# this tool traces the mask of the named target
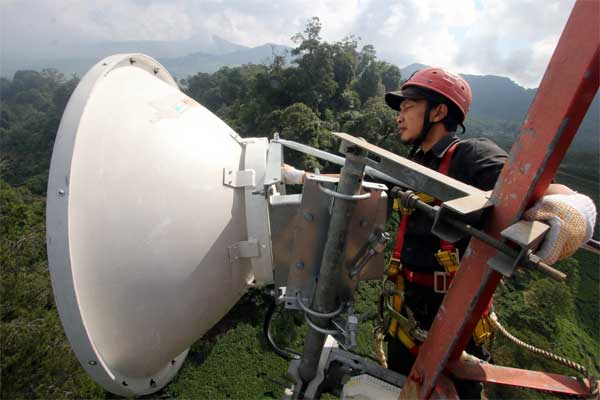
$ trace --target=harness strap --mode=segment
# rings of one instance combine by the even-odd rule
[[[444,155],[437,171],[447,176],[449,172],[451,161],[455,150],[459,142],[460,141],[456,141],[450,146]],[[440,249],[444,251],[454,251],[456,247],[453,243],[440,239]],[[439,206],[442,202],[438,200],[437,203]]]
[[[392,259],[394,261],[400,261],[404,241],[404,237],[407,229],[407,224],[409,215],[403,213],[397,234]],[[448,175],[452,158],[455,150],[459,142],[457,141],[450,146],[444,155],[437,171],[445,175]],[[440,248],[445,251],[453,251],[455,248],[454,244],[441,240],[440,243]],[[438,202],[439,205],[442,202]]]
[[[404,238],[406,232],[408,219],[408,214],[403,214],[400,223],[397,234],[396,241],[393,253],[393,259],[398,260],[400,259],[401,253],[403,248]]]
[[[409,282],[428,287],[437,293],[446,293],[449,287],[455,273],[442,271],[424,272],[413,271],[404,267],[403,270],[404,276]]]

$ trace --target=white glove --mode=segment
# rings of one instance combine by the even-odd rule
[[[583,244],[591,239],[597,214],[595,205],[590,198],[578,193],[573,194],[556,194],[544,196],[533,205],[530,209],[526,210],[523,216],[524,220],[533,220],[542,221],[550,225],[550,229],[536,254],[546,263],[550,265],[572,255]]]
[[[297,169],[285,163],[281,168],[282,178],[283,176],[284,183],[292,185],[297,184],[303,184],[305,173],[305,171]]]

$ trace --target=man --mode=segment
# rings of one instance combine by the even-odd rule
[[[402,86],[400,90],[385,94],[385,101],[392,108],[398,111],[398,125],[401,143],[412,145],[409,157],[418,163],[485,191],[493,189],[508,155],[488,139],[473,139],[459,140],[456,134],[458,127],[462,128],[472,100],[471,88],[464,79],[438,68],[426,68],[413,74]],[[396,249],[399,263],[398,269],[404,290],[404,307],[400,307],[406,315],[410,313],[422,329],[428,330],[448,288],[444,282],[450,281],[468,244],[469,238],[454,244],[445,243],[431,233],[432,221],[425,215],[416,212],[404,217],[408,219],[400,233],[402,248]],[[571,254],[583,243],[591,238],[595,216],[595,208],[591,199],[576,193],[564,186],[552,184],[543,200],[525,213],[525,218],[551,221],[557,218],[557,207],[567,210],[562,221],[555,221],[553,230],[538,253],[547,262],[552,263]],[[395,330],[388,343],[389,367],[405,375],[409,373],[415,358],[415,346],[407,346],[407,341],[398,340],[399,335]],[[470,382],[455,382],[460,398],[480,398],[481,385]],[[486,358],[486,352],[472,340],[466,351],[478,357]],[[447,275],[440,285],[439,274]],[[450,261],[455,253],[454,264]]]
[[[412,145],[409,157],[418,163],[485,191],[493,189],[508,155],[488,139],[473,139],[459,140],[456,134],[458,127],[465,131],[463,123],[469,110],[472,98],[471,89],[464,79],[438,68],[425,68],[412,75],[399,90],[385,94],[385,102],[398,112],[399,139],[406,145]],[[408,216],[404,228],[400,230],[402,246],[396,249],[397,266],[394,281],[399,280],[398,289],[403,291],[404,306],[400,306],[398,295],[395,300],[397,310],[417,321],[421,329],[428,330],[442,301],[454,271],[459,265],[459,260],[468,245],[469,238],[454,244],[443,242],[431,233],[432,221],[425,215],[415,212]],[[550,222],[551,229],[537,254],[546,262],[551,264],[574,253],[579,246],[591,238],[596,215],[595,207],[590,198],[574,192],[565,186],[552,184],[543,198],[523,215],[526,219]],[[388,347],[389,368],[407,375],[412,367],[418,346],[418,338],[412,338],[396,327],[390,336]],[[481,387],[478,383],[457,381],[456,386],[460,398],[480,398]],[[305,172],[286,165],[282,171],[286,183],[302,183]],[[475,356],[486,358],[486,352],[472,340],[466,351]],[[445,279],[439,281],[440,274],[445,274]]]

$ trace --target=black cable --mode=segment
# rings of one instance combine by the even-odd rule
[[[276,309],[277,305],[274,298],[272,302],[269,306],[265,315],[265,319],[263,325],[263,336],[265,340],[271,347],[274,352],[281,357],[289,360],[294,359],[300,359],[301,354],[288,349],[283,349],[276,344],[273,339],[270,330],[271,323],[273,315]]]

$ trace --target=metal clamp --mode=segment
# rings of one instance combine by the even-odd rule
[[[450,275],[447,272],[443,271],[434,271],[433,274],[433,289],[435,293],[445,294],[447,292],[448,284],[448,279]],[[437,279],[441,277],[443,279]]]
[[[354,315],[354,311],[352,307],[349,307],[347,318],[344,320],[338,318],[337,320],[332,320],[333,325],[337,328],[339,334],[336,338],[341,346],[347,350],[351,349],[357,345],[358,324],[359,322],[358,317]]]
[[[306,306],[302,301],[301,292],[297,292],[296,296],[296,300],[301,309],[306,313],[318,318],[332,318],[340,314],[344,307],[343,302],[335,311],[327,313],[321,313],[313,310]]]
[[[318,184],[319,189],[324,193],[335,198],[337,198],[350,201],[363,200],[367,199],[371,197],[371,193],[369,192],[363,194],[355,195],[348,195],[336,192],[323,186],[320,184]]]
[[[340,332],[337,330],[330,330],[318,327],[310,318],[308,312],[303,315],[305,316],[305,320],[310,327],[316,331],[325,335],[329,335],[334,336],[338,334]]]

